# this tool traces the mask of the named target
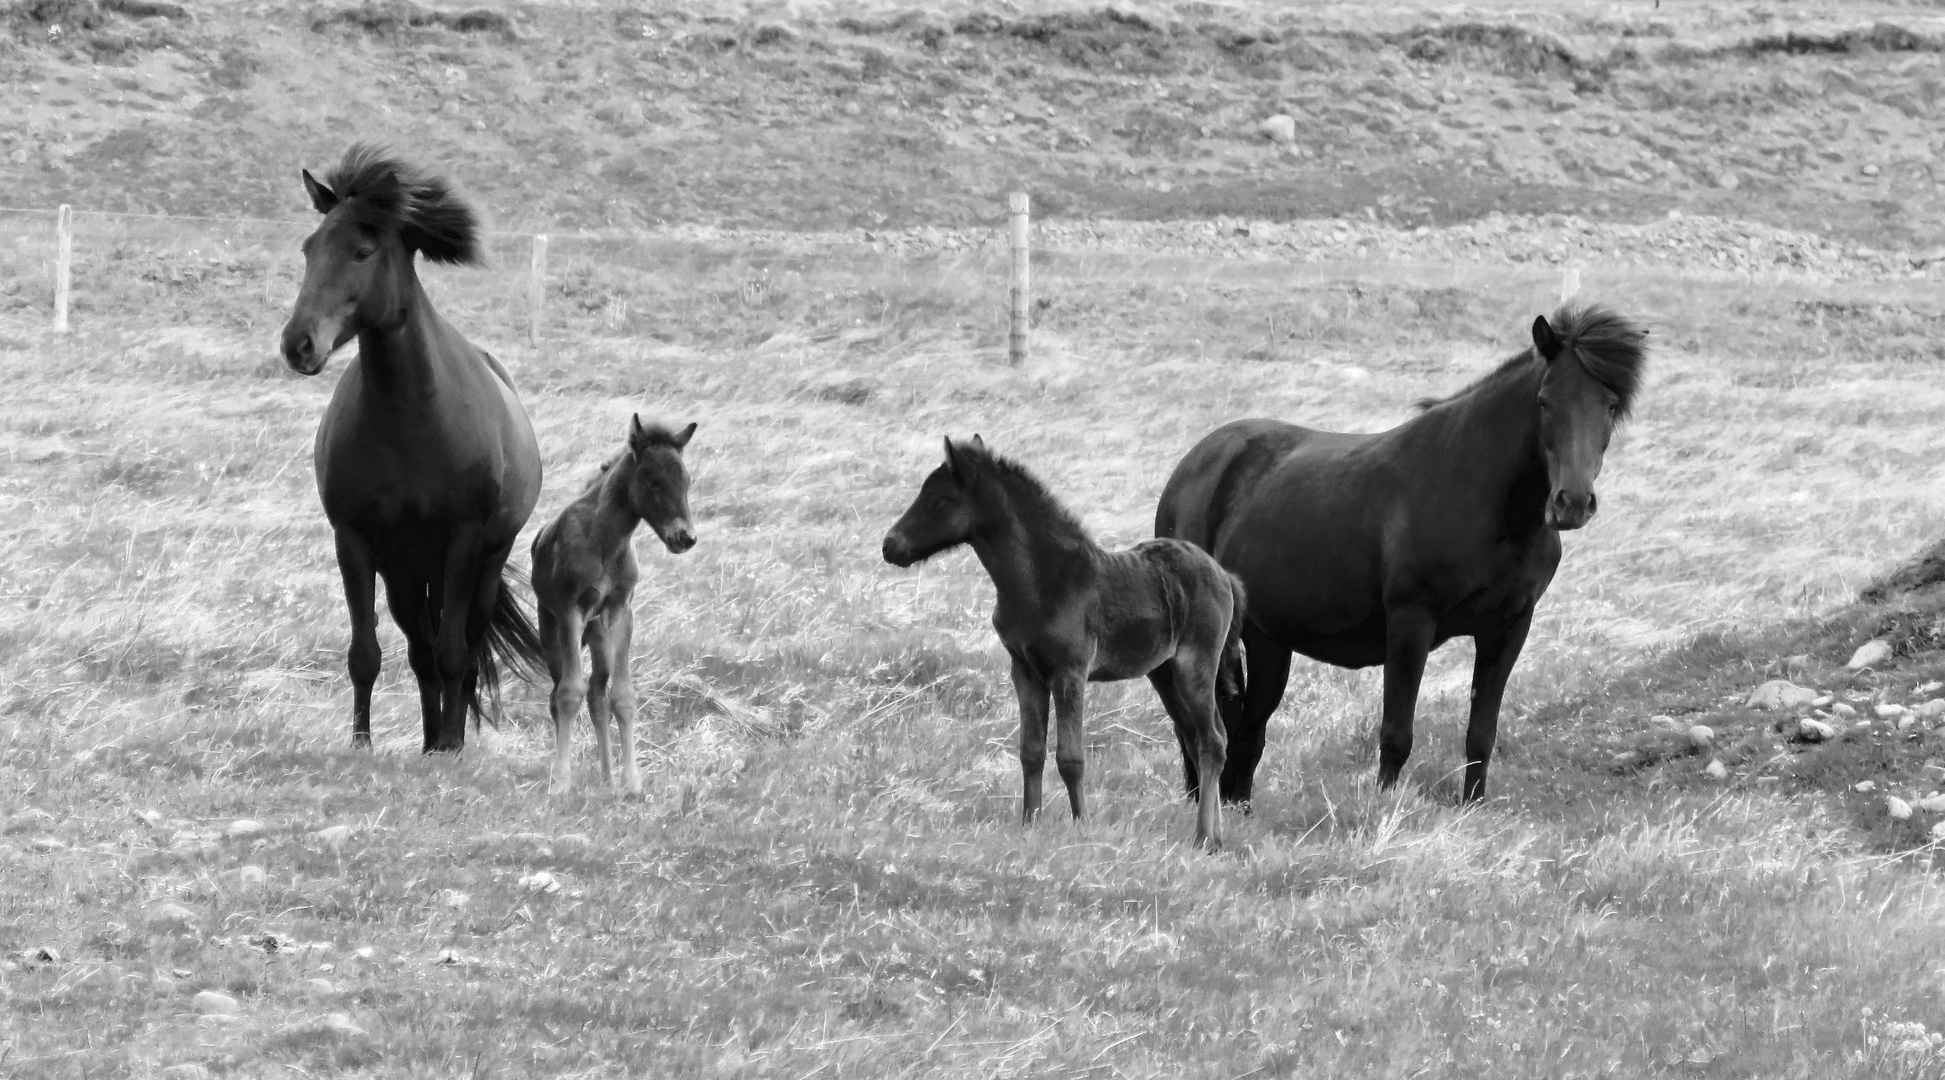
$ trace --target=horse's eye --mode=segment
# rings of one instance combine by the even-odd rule
[[[361,247],[354,252],[354,260],[358,262],[363,262],[368,260],[375,252],[375,248],[369,247]]]

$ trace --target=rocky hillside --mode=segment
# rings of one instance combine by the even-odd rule
[[[854,5],[761,4],[730,17],[709,3],[512,4],[467,11],[389,0],[353,5],[155,0],[14,0],[0,20],[0,90],[13,107],[0,126],[0,168],[10,205],[291,217],[304,209],[296,168],[327,164],[354,138],[386,140],[451,170],[504,227],[633,228],[677,223],[791,229],[976,225],[997,215],[1008,188],[1030,188],[1044,217],[1147,219],[1360,217],[1407,227],[1474,220],[1490,213],[1571,213],[1593,221],[1644,222],[1677,210],[1823,233],[1842,241],[1925,252],[1945,241],[1936,163],[1945,138],[1929,120],[1945,88],[1945,24],[1917,8],[1819,7],[1810,23],[1760,7],[1732,13],[1557,2],[1524,17],[1215,3],[1072,5],[1031,15],[1000,3],[842,15]]]

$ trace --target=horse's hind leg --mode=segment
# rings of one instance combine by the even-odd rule
[[[1484,798],[1488,767],[1495,743],[1498,717],[1505,685],[1522,650],[1530,627],[1532,612],[1530,608],[1497,635],[1482,634],[1475,637],[1475,660],[1469,722],[1465,744],[1466,764],[1462,798],[1468,802]]]
[[[1264,749],[1268,721],[1280,703],[1287,684],[1292,657],[1292,651],[1269,639],[1246,622],[1243,633],[1247,672],[1243,700],[1219,700],[1227,735],[1226,763],[1221,775],[1220,794],[1224,802],[1249,804],[1253,794],[1253,778]]]
[[[617,727],[617,752],[620,758],[623,794],[638,797],[643,791],[634,733],[637,703],[631,675],[632,613],[627,595],[614,600],[613,614],[605,638],[608,656],[610,710]]]
[[[559,615],[543,606],[539,614],[538,633],[554,674],[554,685],[550,699],[550,712],[555,731],[555,752],[550,774],[550,793],[563,794],[571,787],[572,777],[571,753],[573,725],[580,712],[586,689],[586,677],[582,669],[581,652],[583,633],[583,618],[577,607]]]
[[[1150,673],[1150,679],[1176,727],[1178,738],[1193,756],[1200,775],[1219,778],[1225,765],[1227,740],[1216,705],[1214,674],[1219,657],[1200,657],[1185,650]],[[1195,793],[1197,806],[1196,846],[1211,853],[1219,852],[1223,846],[1218,786],[1208,784]]]
[[[375,590],[376,565],[369,545],[361,535],[339,528],[335,533],[336,551],[351,621],[351,641],[347,655],[347,667],[354,689],[352,743],[355,748],[370,748],[370,711],[372,689],[381,668],[382,654],[376,631]]]
[[[608,636],[613,612],[605,608],[596,610],[587,620],[584,636],[588,649],[590,671],[585,698],[586,707],[594,732],[598,758],[604,783],[612,785],[614,780],[608,719],[610,664]]]
[[[1049,704],[1049,689],[1016,655],[1012,665],[1012,677],[1021,714],[1019,753],[1023,777],[1022,824],[1031,824],[1042,807],[1042,777],[1045,759]]]
[[[438,630],[434,643],[434,657],[439,676],[441,699],[437,728],[423,749],[427,752],[464,750],[467,701],[464,676],[473,668],[473,647],[477,634],[483,633],[492,613],[491,605],[475,612],[477,597],[489,594],[480,584],[488,577],[497,584],[507,553],[503,551],[491,558],[482,550],[481,523],[467,520],[455,524],[444,554]]]

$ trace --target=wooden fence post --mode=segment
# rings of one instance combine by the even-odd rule
[[[1010,365],[1018,367],[1025,362],[1028,350],[1029,313],[1029,232],[1030,210],[1029,195],[1023,191],[1009,194],[1009,243],[1011,258],[1010,319],[1008,358]]]
[[[529,329],[530,344],[538,348],[539,343],[544,294],[548,238],[544,233],[533,236],[528,289],[528,300],[530,324]]]
[[[71,285],[72,239],[72,224],[71,207],[67,204],[60,204],[57,217],[57,247],[55,273],[54,328],[57,332],[66,333],[70,329],[69,317]]]
[[[1563,271],[1560,288],[1560,303],[1565,304],[1579,294],[1581,285],[1579,268],[1575,267],[1568,267]]]

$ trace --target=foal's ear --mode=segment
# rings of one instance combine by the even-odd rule
[[[972,446],[976,449],[982,451],[986,451],[986,445],[979,434],[975,432],[970,441]]]
[[[945,466],[950,476],[956,481],[962,480],[962,470],[958,454],[958,449],[948,435],[944,438],[945,458]]]
[[[638,447],[646,441],[647,434],[638,414],[632,414],[628,439],[631,447]]]
[[[696,430],[697,426],[696,422],[692,422],[675,434],[672,440],[674,446],[679,450],[685,448]]]
[[[1536,317],[1533,327],[1533,336],[1535,352],[1544,360],[1550,362],[1559,354],[1562,342],[1544,315]]]
[[[339,200],[338,195],[318,180],[307,170],[301,170],[304,186],[314,208],[321,214],[327,214],[335,207]]]

